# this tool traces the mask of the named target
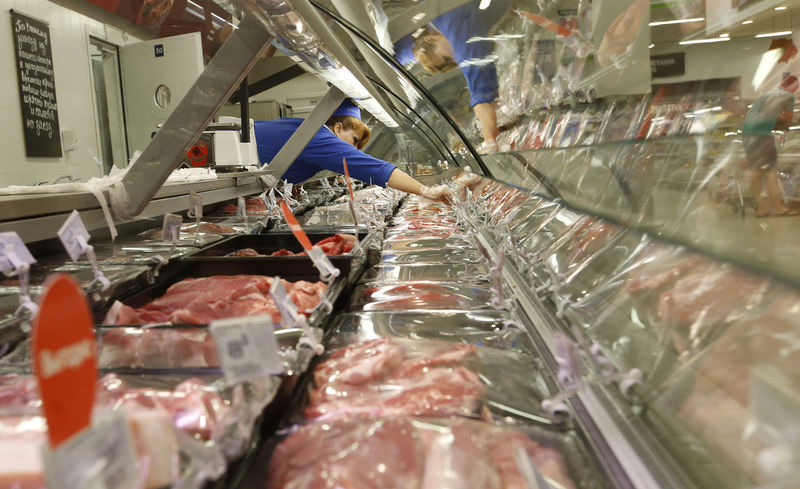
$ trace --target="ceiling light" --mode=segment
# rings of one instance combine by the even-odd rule
[[[742,22],[743,25],[746,25],[754,23],[754,21],[752,20],[747,20]]]
[[[778,32],[766,33],[758,34],[754,37],[758,38],[773,37],[779,36],[790,35],[791,35],[793,31],[780,31]]]
[[[679,19],[667,21],[661,21],[651,22],[647,25],[652,26],[667,25],[703,21],[706,19],[702,17],[698,17],[700,18],[695,18]]]
[[[774,10],[779,11],[785,10],[788,8],[785,6],[778,6],[780,7],[775,7]]]
[[[722,35],[721,33],[719,37],[724,38],[726,38],[730,36],[730,34],[728,33],[723,33]]]
[[[654,44],[649,44],[648,48],[653,48],[654,46]]]
[[[679,42],[680,45],[698,44],[705,43],[712,43],[717,42],[730,41],[729,37],[724,38],[720,38],[702,39],[682,41]]]

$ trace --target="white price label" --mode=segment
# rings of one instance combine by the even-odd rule
[[[237,199],[237,215],[238,217],[243,219],[247,219],[247,211],[245,198],[243,196],[239,196]]]
[[[284,181],[283,190],[283,194],[287,200],[288,199],[291,198],[293,193],[293,184],[289,183],[288,181]]]
[[[190,205],[189,212],[186,214],[191,218],[198,219],[196,220],[202,219],[203,215],[203,200],[201,196],[193,190],[190,194]]]
[[[165,214],[163,219],[162,234],[163,239],[177,245],[180,238],[180,233],[182,221],[182,217],[180,215],[172,214]]]
[[[130,431],[124,413],[118,411],[106,416],[91,427],[73,437],[54,450],[44,447],[45,473],[48,489],[79,489],[92,488],[115,489],[138,489],[140,481],[138,465]]]
[[[90,235],[81,219],[77,210],[74,210],[58,231],[58,236],[70,257],[73,261],[77,261],[80,257],[88,248],[88,242],[90,239]]]
[[[0,271],[7,274],[14,273],[21,269],[36,263],[36,259],[31,254],[24,243],[16,232],[11,231],[0,233]]]
[[[340,270],[333,265],[322,249],[317,246],[314,246],[306,252],[320,273],[320,279],[326,282],[331,281],[340,275]]]
[[[278,352],[278,345],[275,336],[271,316],[267,315],[237,318],[212,321],[210,327],[217,349],[224,375],[230,384],[235,384],[258,378],[280,373],[284,371],[283,365]]]

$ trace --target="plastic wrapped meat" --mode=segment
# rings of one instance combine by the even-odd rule
[[[183,323],[192,324],[204,324],[216,319],[264,314],[270,314],[274,322],[280,322],[280,315],[269,293],[272,277],[251,275],[232,275],[197,278],[188,278],[171,285],[164,295],[143,306],[136,308],[121,304],[113,306],[105,322],[112,324]],[[327,285],[321,282],[312,283],[303,281],[293,282],[282,281],[290,296],[301,312],[307,313],[319,303],[327,290]]]
[[[457,414],[474,416],[480,414],[485,392],[484,387],[476,374],[464,365],[478,362],[475,345],[456,344],[447,346],[428,355],[414,357],[411,351],[399,344],[387,339],[376,339],[339,350],[318,365],[313,374],[314,383],[305,412],[306,417],[327,419],[365,414],[389,416],[406,415],[425,415],[429,416]]]
[[[381,258],[382,263],[412,264],[427,263],[477,263],[482,261],[483,257],[474,249],[446,249],[435,249],[409,250],[401,252],[395,251],[383,251]]]
[[[46,489],[42,459],[42,448],[47,441],[47,426],[44,417],[36,415],[22,415],[18,416],[0,416],[0,487],[12,489]]]
[[[137,328],[110,328],[104,329],[101,337],[98,364],[101,368],[124,367],[187,368],[200,368],[219,365],[215,344],[209,331],[204,328],[183,328],[177,329]]]
[[[383,240],[384,252],[401,252],[412,251],[453,249],[458,250],[467,250],[474,249],[475,245],[471,242],[463,239],[433,238],[407,239],[398,236],[393,239]]]
[[[474,420],[455,419],[434,424],[402,417],[398,418],[359,418],[312,424],[299,428],[277,446],[270,464],[268,489],[323,487],[357,487],[361,489],[397,488],[442,489],[525,489],[529,487],[516,458],[517,451],[521,451],[551,487],[574,489],[574,485],[568,474],[565,460],[558,450],[531,440],[526,434]]]
[[[425,282],[418,283],[387,285],[367,286],[354,292],[351,310],[377,311],[427,309],[449,309],[453,310],[484,309],[491,308],[490,303],[492,296],[492,290],[483,284],[461,283],[457,284],[441,284]]]
[[[484,264],[453,264],[407,265],[380,265],[368,268],[362,276],[362,282],[413,282],[424,281],[441,282],[468,281],[472,283],[489,280],[488,267]]]

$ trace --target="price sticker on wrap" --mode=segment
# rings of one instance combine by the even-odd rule
[[[89,428],[81,432],[54,449],[44,448],[44,462],[47,487],[53,489],[135,489],[140,487],[140,475],[130,429],[123,413],[118,411],[108,415]]]
[[[176,246],[180,238],[180,233],[182,222],[182,218],[180,215],[172,214],[165,214],[163,219],[162,232],[162,236],[164,240],[170,242]]]
[[[210,325],[210,329],[214,339],[224,375],[230,385],[236,384],[263,377],[284,372],[270,314],[250,317],[227,319],[212,321]]]
[[[32,264],[36,263],[36,259],[32,255],[24,243],[16,232],[11,231],[0,233],[0,271],[7,275],[15,274],[24,269],[29,268]]]

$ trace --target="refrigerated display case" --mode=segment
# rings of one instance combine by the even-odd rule
[[[513,1],[346,2],[342,0],[238,0],[229,5],[239,15],[239,25],[165,127],[120,181],[130,200],[119,202],[112,187],[105,188],[121,233],[116,244],[107,243],[105,214],[91,194],[1,197],[10,213],[0,229],[17,230],[41,258],[50,254],[56,229],[73,208],[78,208],[97,237],[97,255],[103,270],[122,270],[112,291],[92,300],[99,319],[116,299],[132,310],[167,292],[188,278],[242,274],[316,280],[316,271],[304,257],[259,257],[286,247],[287,229],[268,197],[281,189],[278,179],[311,135],[306,131],[263,170],[223,175],[214,181],[162,186],[186,144],[198,135],[269,45],[281,46],[296,63],[333,85],[308,119],[321,124],[346,95],[360,105],[373,128],[372,149],[426,183],[448,183],[454,194],[449,207],[371,187],[355,192],[365,220],[356,228],[343,187],[323,188],[293,207],[302,225],[324,237],[337,233],[355,234],[363,250],[341,257],[343,274],[326,290],[329,307],[309,308],[314,340],[294,328],[285,349],[288,375],[271,379],[223,463],[226,473],[205,474],[213,487],[302,487],[355,481],[361,487],[660,487],[791,488],[800,474],[800,406],[795,361],[800,326],[800,273],[795,265],[797,218],[789,211],[757,217],[750,209],[765,202],[748,168],[743,106],[768,92],[795,61],[771,61],[769,39],[755,34],[783,14],[762,2],[741,2],[735,7],[708,2]],[[219,365],[208,357],[207,313],[192,326],[113,327],[98,319],[105,369],[136,369],[143,383],[154,370],[211,369],[221,385]],[[477,16],[502,6],[508,8],[486,32],[467,41],[489,47],[489,56],[459,60],[448,72],[427,71],[417,58],[396,59],[398,43],[409,35],[415,47],[435,27],[445,39],[453,32],[439,20],[454,11]],[[212,205],[259,193],[266,209],[240,220],[233,202],[185,230],[177,245],[156,244],[160,215],[189,209],[189,192],[201,193],[209,213]],[[20,287],[4,283],[2,337],[9,351],[0,368],[24,369],[28,314],[17,310]],[[487,141],[479,111],[469,105],[475,87],[469,73],[488,67],[497,70],[497,141]],[[61,253],[33,269],[31,293],[50,270],[65,270],[92,283],[92,267],[68,264]],[[745,66],[735,73],[727,62],[717,69],[702,46],[707,42],[736,45]],[[665,76],[652,69],[649,55],[686,54],[684,73]],[[780,153],[783,206],[792,211],[791,151]],[[142,347],[141,340],[175,343],[176,350]],[[222,256],[249,247],[258,254],[242,258]],[[791,149],[796,127],[780,131]],[[707,92],[687,97],[685,87],[707,87]],[[187,322],[186,303],[172,322]],[[320,340],[327,352],[313,356]]]

